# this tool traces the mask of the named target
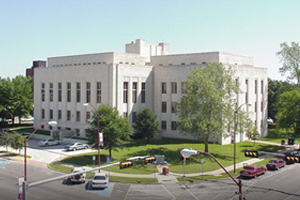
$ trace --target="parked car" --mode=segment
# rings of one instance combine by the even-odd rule
[[[60,141],[52,139],[45,139],[47,140],[42,140],[38,142],[38,145],[41,146],[46,146],[55,145],[59,145],[60,143]]]
[[[74,143],[69,145],[68,145],[64,148],[68,151],[73,151],[81,149],[86,149],[90,147],[86,144],[78,143]]]
[[[269,117],[267,119],[267,123],[274,123],[273,119]]]
[[[299,152],[297,151],[289,151],[291,152],[286,152],[285,155],[284,162],[285,160],[286,164],[293,164],[296,162],[292,159],[287,159],[287,156],[300,156]]]
[[[251,178],[255,177],[254,178],[260,175],[265,174],[265,173],[267,170],[267,168],[259,165],[247,165],[243,167],[243,168],[240,172],[240,176],[243,177],[247,177]]]
[[[86,173],[84,171],[86,170],[82,167],[75,167],[72,172],[73,173],[83,172],[80,174],[70,176],[70,179],[72,183],[85,183],[86,179]]]
[[[272,159],[266,164],[266,168],[269,170],[278,170],[280,168],[284,167],[286,163],[283,159]]]
[[[92,188],[107,188],[109,183],[109,176],[105,173],[97,173],[93,176],[92,183]]]

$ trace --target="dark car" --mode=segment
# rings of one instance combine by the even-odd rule
[[[265,174],[266,170],[267,171],[266,167],[265,167],[258,165],[247,165],[245,166],[244,166],[242,170],[240,172],[240,176],[243,177],[247,177],[251,178],[255,177],[254,178],[260,175]]]
[[[297,151],[289,151],[291,152],[286,152],[285,155],[284,162],[285,160],[286,164],[294,164],[295,162],[295,160],[290,158],[289,156],[293,156],[291,157],[296,156],[300,156],[299,152]]]
[[[285,166],[286,162],[282,159],[272,159],[266,164],[266,168],[269,170],[278,170],[280,168]]]

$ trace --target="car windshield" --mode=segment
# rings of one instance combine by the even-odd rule
[[[269,163],[278,163],[277,160],[270,160]]]
[[[95,175],[94,180],[106,180],[106,177],[104,176],[96,176]]]
[[[244,169],[248,170],[252,170],[253,172],[254,168],[254,167],[249,166],[245,166]]]

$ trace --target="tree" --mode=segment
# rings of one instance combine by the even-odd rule
[[[24,139],[21,134],[16,133],[11,135],[12,140],[11,143],[11,147],[16,150],[19,150],[19,155],[20,153],[20,152],[24,146]]]
[[[136,115],[136,119],[133,125],[135,135],[146,140],[146,144],[148,144],[150,139],[154,137],[155,133],[158,133],[159,131],[159,124],[157,120],[157,116],[152,112],[150,108],[145,108],[140,110],[139,110]]]
[[[292,90],[294,91],[289,91],[284,93],[280,95],[280,97],[279,101],[277,105],[278,112],[276,117],[277,121],[277,124],[279,128],[288,129],[292,129],[293,131],[293,135],[295,138],[299,138],[300,130],[300,90]]]
[[[86,130],[87,135],[89,143],[95,147],[97,147],[98,136],[97,133],[97,120],[99,117],[99,128],[103,135],[103,139],[104,145],[109,151],[109,156],[113,155],[112,154],[112,150],[117,150],[118,148],[122,148],[122,144],[123,144],[125,140],[129,140],[131,135],[132,135],[132,131],[129,123],[127,118],[122,118],[124,117],[119,116],[119,113],[115,107],[113,108],[106,104],[103,104],[97,108],[99,109],[93,111],[93,120],[94,121],[90,122],[91,127]]]
[[[10,134],[6,132],[4,132],[3,134],[2,132],[0,143],[1,146],[5,146],[6,147],[6,151],[8,151],[8,146],[10,146],[12,139],[11,134]]]
[[[190,134],[197,140],[204,142],[205,146],[205,152],[208,152],[208,145],[209,139],[214,140],[218,139],[222,136],[227,137],[231,131],[233,124],[233,108],[235,105],[235,96],[239,91],[238,83],[232,79],[234,73],[230,68],[226,70],[221,63],[207,63],[207,66],[203,66],[195,67],[189,75],[184,88],[186,90],[186,94],[182,98],[179,104],[179,115],[178,129],[185,134]]]
[[[268,116],[272,118],[273,119],[277,119],[275,118],[278,111],[276,106],[277,102],[279,102],[280,95],[285,92],[290,91],[297,89],[297,85],[284,81],[274,80],[268,79]]]
[[[279,70],[282,75],[287,74],[285,73],[290,72],[289,76],[287,78],[288,80],[292,80],[296,79],[296,81],[299,88],[300,86],[300,70],[299,66],[300,60],[300,48],[299,44],[300,43],[292,42],[290,47],[286,42],[280,44],[281,50],[275,54],[280,58],[280,60],[283,64],[283,65]]]

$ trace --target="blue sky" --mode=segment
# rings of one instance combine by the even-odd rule
[[[268,68],[269,78],[274,79],[283,79],[278,70],[281,64],[275,54],[280,50],[280,42],[299,42],[300,32],[299,22],[300,18],[300,1],[296,0],[182,0],[67,0],[0,0],[0,7],[0,77],[4,78],[25,75],[25,69],[32,67],[32,60],[45,60],[49,57],[106,52],[125,52],[125,44],[138,39],[145,39],[151,44],[156,45],[160,42],[170,43],[170,54],[209,52],[218,51],[253,56],[255,66]]]

